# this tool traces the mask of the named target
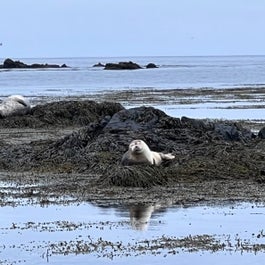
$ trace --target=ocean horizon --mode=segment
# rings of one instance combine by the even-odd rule
[[[143,94],[153,91],[153,95],[158,91],[156,97],[163,97],[163,91],[184,90],[189,91],[189,95],[182,99],[172,98],[170,103],[165,100],[157,103],[142,100],[140,103],[119,101],[129,107],[141,104],[157,107],[164,111],[168,114],[177,117],[184,115],[196,118],[252,119],[264,119],[263,97],[259,95],[259,88],[262,95],[265,84],[265,56],[249,56],[147,56],[125,57],[96,57],[52,58],[30,58],[24,59],[10,58],[29,64],[39,63],[44,64],[56,64],[60,65],[67,64],[68,68],[19,69],[0,69],[0,97],[4,98],[13,94],[20,94],[28,98],[36,103],[67,98],[80,98],[97,100],[98,96],[107,95],[129,91],[143,92]],[[137,70],[105,70],[101,67],[92,67],[98,63],[104,64],[122,61],[132,61],[144,68]],[[238,89],[237,96],[226,98],[226,96],[218,97],[196,95],[198,90],[217,90]],[[144,69],[148,63],[155,63],[159,68],[151,69]],[[240,90],[244,91],[244,96],[240,96]],[[256,90],[255,95],[251,95],[252,90]],[[5,59],[0,60],[1,65]]]
[[[24,59],[10,58],[14,60],[19,60],[27,64],[39,63],[58,64],[60,65],[65,64],[70,68],[48,69],[0,69],[0,97],[6,96],[12,94],[23,94],[26,96],[68,96],[96,93],[111,90],[126,90],[151,89],[174,89],[197,88],[224,88],[254,86],[265,86],[265,56],[162,56],[146,57],[141,56],[137,57],[88,57],[66,58],[31,58]],[[125,70],[120,71],[110,70],[104,70],[100,67],[92,67],[98,63],[105,64],[111,62],[118,62],[121,61],[132,61],[144,67],[149,63],[154,63],[159,67],[155,69]],[[1,59],[2,64],[5,59]]]

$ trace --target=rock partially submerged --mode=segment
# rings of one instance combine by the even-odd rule
[[[105,65],[100,62],[98,63],[93,65],[93,67],[105,67]]]
[[[38,68],[64,68],[69,67],[65,64],[61,65],[62,66],[55,64],[42,64],[36,63],[29,65],[30,64],[26,64],[20,61],[15,61],[9,58],[8,58],[4,61],[3,65],[0,65],[0,68],[8,69],[19,68],[31,68],[35,69]]]
[[[156,64],[152,63],[148,63],[146,66],[147,69],[155,68],[159,68],[158,67]]]
[[[131,70],[142,69],[142,67],[138,64],[131,61],[127,61],[129,62],[110,63],[106,63],[108,64],[104,65],[101,63],[99,63],[92,66],[94,67],[104,67],[104,70]],[[154,68],[158,68],[158,66],[156,64],[152,63],[148,63],[145,67],[148,69]]]
[[[105,65],[104,70],[132,70],[141,69],[141,65],[140,67],[138,64],[131,61],[127,62],[112,63],[108,63]]]

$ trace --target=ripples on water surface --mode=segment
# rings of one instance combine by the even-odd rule
[[[210,261],[219,264],[258,264],[265,258],[264,249],[256,252],[252,249],[255,244],[265,244],[264,220],[265,214],[265,209],[263,205],[257,205],[246,203],[234,205],[214,206],[183,207],[155,205],[123,207],[101,207],[87,203],[69,205],[51,205],[43,207],[29,205],[14,207],[7,206],[0,208],[1,217],[0,228],[1,239],[0,250],[1,264],[14,264],[18,262],[22,264],[86,264],[90,261],[99,264],[135,264],[136,260],[144,264],[160,264],[164,262],[171,264],[178,262],[182,264],[194,264],[198,262]],[[165,244],[166,239],[179,240],[186,238],[192,242],[200,237],[205,238],[212,238],[224,246],[220,249],[208,249],[206,241],[201,245],[184,245],[172,247],[169,243]],[[97,242],[98,247],[94,248]]]
[[[71,68],[51,69],[16,69],[12,70],[0,69],[0,98],[13,94],[22,94],[28,97],[33,102],[56,100],[66,97],[79,97],[97,99],[93,95],[100,96],[105,93],[121,91],[169,90],[174,89],[198,89],[207,88],[214,89],[239,88],[248,87],[257,89],[265,87],[265,56],[222,56],[216,57],[157,57],[83,58],[47,58],[19,59],[28,64],[38,63],[61,64],[65,63]],[[250,93],[247,97],[249,107],[240,108],[245,98],[233,98],[225,103],[223,98],[214,100],[209,107],[209,101],[205,98],[195,104],[189,102],[185,105],[176,98],[171,102],[163,102],[161,105],[146,101],[140,103],[154,105],[173,117],[187,116],[195,118],[238,119],[249,119],[264,120],[265,113],[264,108],[257,109],[256,105],[264,102],[263,98],[256,94],[251,96],[251,88]],[[160,67],[156,69],[145,69],[130,71],[107,71],[100,68],[91,67],[97,63],[118,62],[131,60],[143,66],[152,61]],[[134,103],[124,102],[132,107]]]
[[[153,89],[162,88],[189,88],[214,87],[257,86],[265,84],[265,56],[241,56],[213,57],[149,57],[103,58],[49,58],[19,59],[27,64],[38,63],[61,64],[65,63],[72,68],[52,69],[33,69],[7,70],[2,69],[0,72],[0,96],[22,93],[26,96],[42,96],[40,95],[60,96],[79,95],[93,93],[111,89],[115,90],[153,88]],[[143,66],[151,62],[156,64],[160,67],[156,69],[145,69],[133,71],[105,71],[101,68],[94,68],[93,65],[99,62],[105,63],[110,62],[128,61],[129,59]]]

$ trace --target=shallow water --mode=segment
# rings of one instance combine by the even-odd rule
[[[28,64],[39,63],[59,64],[61,65],[65,63],[72,68],[46,69],[0,69],[0,96],[6,96],[12,94],[22,94],[29,97],[36,96],[59,96],[87,95],[112,90],[128,90],[132,89],[141,90],[148,88],[154,89],[197,88],[209,87],[213,88],[217,88],[253,86],[264,86],[265,82],[265,56],[197,56],[191,57],[179,56],[155,57],[134,57],[128,58],[124,57],[112,58],[95,57],[81,58],[44,58],[18,59]],[[153,62],[160,67],[156,69],[142,69],[134,71],[105,71],[101,68],[91,67],[95,64],[99,62],[105,63],[110,62],[129,61],[133,61],[144,67],[148,63]]]
[[[264,205],[259,205],[247,203],[218,206],[212,206],[182,207],[170,205],[142,205],[127,207],[110,207],[93,205],[89,203],[80,203],[82,204],[37,206],[28,205],[13,207],[7,206],[0,208],[1,219],[0,224],[0,264],[7,264],[85,264],[92,261],[102,264],[122,264],[126,263],[133,264],[137,261],[147,264],[160,264],[164,262],[175,265],[177,260],[183,264],[194,264],[194,262],[213,262],[217,264],[234,264],[235,260],[239,264],[260,264],[265,257],[264,250],[255,252],[252,248],[248,251],[239,246],[238,242],[244,245],[265,244],[265,237],[263,233],[265,213]],[[151,240],[159,241],[163,238],[178,238],[193,237],[208,235],[227,245],[222,249],[214,252],[206,248],[186,247],[173,248],[169,247],[146,249],[136,248],[136,246],[158,245]],[[78,248],[96,242],[100,245],[104,241],[107,246],[89,251],[79,252]],[[123,250],[116,248],[119,244],[123,246]],[[147,240],[151,243],[142,243]]]
[[[259,120],[264,122],[265,112],[265,108],[253,108],[252,109],[253,105],[257,106],[258,104],[253,104],[251,108],[240,108],[245,104],[239,103],[235,104],[213,103],[190,104],[174,105],[176,104],[168,105],[151,105],[163,111],[168,115],[174,117],[179,117],[179,118],[184,116],[197,119],[215,119],[236,120],[252,120],[259,121]],[[135,106],[129,106],[132,107],[137,107]]]
[[[195,91],[207,87],[213,90],[232,88],[240,89],[250,87],[257,89],[262,89],[265,83],[265,56],[232,56],[178,57],[171,56],[167,57],[159,57],[107,58],[100,57],[76,58],[44,58],[18,59],[28,64],[39,63],[62,64],[66,63],[71,68],[41,69],[0,69],[0,97],[5,97],[11,94],[22,94],[29,98],[30,102],[44,102],[52,100],[58,100],[65,97],[78,97],[96,100],[103,94],[121,91],[169,90],[180,89],[184,91],[188,89]],[[206,97],[196,99],[195,103],[189,102],[194,96],[182,98],[188,104],[183,104],[182,99],[172,98],[173,102],[167,101],[157,105],[144,99],[140,102],[140,106],[150,104],[164,111],[169,115],[176,117],[187,116],[193,118],[225,119],[264,120],[265,115],[263,94],[262,90],[260,95],[255,94],[255,99],[251,102],[252,93],[251,89],[247,103],[242,98],[230,98],[229,102],[224,102],[224,98],[219,99],[217,94],[214,102]],[[131,60],[143,66],[152,61],[160,67],[156,69],[142,69],[134,71],[108,71],[92,66],[99,62],[105,63],[110,62],[126,61]],[[249,107],[242,106],[248,103]],[[129,102],[124,102],[126,106]]]

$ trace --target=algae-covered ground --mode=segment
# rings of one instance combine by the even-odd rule
[[[30,114],[22,117],[11,117],[0,120],[0,207],[28,205],[64,205],[88,202],[96,205],[132,207],[136,205],[171,205],[182,207],[240,202],[265,203],[265,140],[257,134],[264,126],[264,119],[251,120],[247,119],[230,120],[208,119],[195,119],[176,115],[172,117],[157,108],[156,105],[172,105],[190,104],[193,108],[197,103],[215,102],[218,109],[225,100],[226,108],[230,108],[229,101],[236,110],[241,106],[244,111],[255,109],[263,111],[264,89],[247,88],[241,89],[216,90],[206,89],[199,90],[140,91],[126,91],[92,96],[88,98],[64,98],[59,101],[53,98],[37,98],[33,100],[35,106]],[[101,256],[115,255],[122,256],[145,253],[157,255],[164,249],[163,255],[177,254],[180,249],[218,251],[226,249],[238,249],[256,252],[263,252],[265,246],[252,244],[238,238],[238,244],[229,242],[229,238],[219,239],[210,235],[188,235],[182,239],[169,236],[137,242],[133,245],[119,241],[111,241],[101,238],[50,243],[44,256],[63,254],[96,253]],[[120,161],[131,140],[138,138],[145,140],[152,150],[162,152],[170,152],[175,155],[175,159],[158,167],[139,165],[128,167],[121,166]],[[256,237],[263,238],[263,232],[256,231]],[[20,229],[14,220],[14,229]],[[240,105],[244,101],[250,104]]]
[[[107,199],[133,203],[140,199],[144,202],[152,202],[159,198],[171,196],[176,203],[219,200],[255,200],[264,201],[265,159],[265,140],[257,136],[259,130],[264,127],[262,121],[240,120],[205,120],[182,117],[172,117],[153,107],[142,107],[142,103],[154,104],[158,101],[168,102],[169,97],[176,104],[183,102],[198,100],[216,100],[216,108],[225,99],[231,102],[242,99],[250,101],[251,109],[258,107],[262,111],[260,103],[257,107],[254,102],[260,102],[264,97],[263,89],[246,89],[211,90],[207,89],[190,91],[186,90],[160,91],[127,91],[98,96],[97,102],[84,99],[65,98],[65,100],[46,99],[36,104],[31,114],[20,117],[11,117],[0,120],[1,147],[0,154],[1,181],[19,184],[18,191],[13,187],[12,193],[2,188],[1,204],[5,204],[5,199],[11,196],[35,196],[47,200],[51,197],[70,195],[77,200],[84,201]],[[144,166],[124,167],[120,165],[121,157],[128,147],[129,142],[136,138],[144,139],[152,150],[173,153],[176,158],[170,163],[166,163],[157,168]],[[137,103],[135,108],[124,109],[125,101],[128,105]],[[143,93],[147,98],[142,98]]]

